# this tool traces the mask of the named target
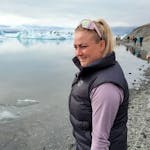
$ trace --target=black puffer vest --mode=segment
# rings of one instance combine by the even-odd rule
[[[129,95],[128,90],[128,86],[121,68],[119,64],[116,62],[115,58],[115,54],[113,51],[112,53],[105,57],[95,62],[87,67],[82,68],[76,56],[73,60],[74,62],[80,70],[80,71],[76,76],[72,84],[72,88],[69,100],[69,102],[70,120],[73,127],[73,134],[76,140],[76,150],[90,150],[91,146],[92,136],[91,137],[92,127],[92,110],[91,106],[90,93],[92,89],[104,83],[112,83],[122,88],[124,92],[124,98],[123,102],[120,106],[115,120],[109,136],[110,145],[109,150],[127,150],[127,129],[126,125],[128,117],[127,109],[128,107],[128,99]]]

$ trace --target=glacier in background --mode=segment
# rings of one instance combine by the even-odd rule
[[[73,32],[73,28],[54,27],[43,26],[27,25],[23,25],[14,27],[2,25],[0,25],[0,38],[9,38],[26,39],[31,39],[48,40],[65,40],[72,39]]]
[[[73,28],[68,28],[52,26],[47,26],[29,25],[22,25],[14,27],[10,26],[2,25],[0,25],[0,38],[17,38],[18,40],[23,39],[29,39],[46,40],[68,40],[73,38]],[[121,37],[123,37],[132,31],[135,27],[112,27],[113,34],[116,36],[119,35]]]

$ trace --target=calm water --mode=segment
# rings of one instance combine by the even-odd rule
[[[74,74],[77,70],[74,66],[71,60],[74,54],[74,50],[71,40],[65,41],[55,41],[23,40],[19,41],[16,39],[0,39],[0,149],[3,150],[56,150],[63,150],[68,149],[69,145],[72,144],[72,140],[70,124],[68,120],[68,96],[71,82],[73,78]],[[118,60],[123,68],[128,81],[130,88],[135,87],[137,88],[141,80],[144,79],[142,75],[144,70],[148,66],[147,62],[134,55],[123,46],[116,46],[116,55]]]

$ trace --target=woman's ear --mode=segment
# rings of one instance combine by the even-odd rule
[[[106,40],[101,40],[99,43],[100,47],[100,51],[103,52],[105,49],[105,44],[106,46],[105,41]]]

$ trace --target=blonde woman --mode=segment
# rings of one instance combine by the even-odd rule
[[[75,56],[73,59],[74,64],[78,67],[79,71],[75,76],[74,81],[73,79],[72,87],[69,99],[69,103],[70,119],[73,129],[73,136],[75,137],[76,145],[76,150],[127,150],[127,125],[126,127],[128,116],[128,96],[129,98],[128,86],[122,70],[119,64],[116,60],[115,56],[115,52],[113,51],[114,41],[109,25],[102,19],[95,21],[88,19],[83,19],[80,23],[75,30],[74,35],[74,40]]]

